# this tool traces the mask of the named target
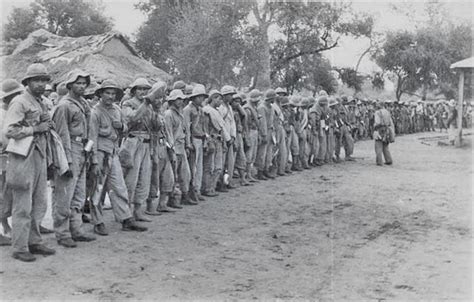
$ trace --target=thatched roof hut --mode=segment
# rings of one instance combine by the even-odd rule
[[[11,55],[0,57],[0,61],[2,68],[1,80],[8,78],[20,79],[26,71],[27,66],[33,63],[44,63],[51,74],[53,83],[57,84],[65,80],[67,73],[74,68],[79,68],[92,74],[95,81],[100,82],[108,78],[113,78],[123,87],[130,85],[136,77],[145,77],[154,82],[159,79],[169,82],[172,78],[170,75],[139,56],[129,40],[122,34],[112,31],[101,35],[85,36],[76,38],[57,36],[45,30],[41,29],[30,34],[27,38],[19,44]]]

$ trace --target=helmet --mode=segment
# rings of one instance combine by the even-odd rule
[[[249,94],[250,102],[258,102],[260,99],[262,95],[262,93],[257,89],[253,89]]]
[[[177,89],[182,90],[184,90],[186,87],[186,85],[184,81],[180,80],[178,81],[176,81],[173,85],[173,90]]]
[[[89,86],[91,81],[90,74],[79,69],[74,69],[68,73],[67,78],[65,82],[66,88],[70,89],[68,88],[69,84],[72,84],[77,81],[79,77],[81,77],[85,78],[87,82],[87,86]]]
[[[21,81],[22,85],[26,85],[26,81],[29,79],[36,78],[45,78],[49,82],[51,78],[46,68],[46,66],[40,63],[35,63],[30,65],[27,69],[26,74]]]
[[[178,99],[181,99],[183,100],[187,97],[183,94],[182,90],[178,89],[173,89],[167,99],[169,101],[174,101]]]
[[[13,79],[5,79],[2,83],[2,89],[0,97],[3,98],[10,96],[19,92],[23,92],[24,90],[20,83]]]
[[[149,89],[151,89],[152,86],[150,84],[147,79],[143,78],[137,78],[132,84],[130,87],[131,89],[131,93],[133,94],[136,88],[139,87],[143,87]]]
[[[196,84],[192,90],[192,91],[189,97],[191,98],[202,95],[203,96],[208,97],[208,93],[207,95],[206,90],[204,86],[205,85],[200,84]]]
[[[265,93],[265,100],[273,99],[277,97],[277,95],[275,91],[276,90],[270,89],[268,89]]]
[[[236,94],[237,93],[235,88],[234,87],[229,85],[226,85],[222,87],[221,92],[222,95],[232,94]]]

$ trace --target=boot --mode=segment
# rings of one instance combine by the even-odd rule
[[[148,228],[140,225],[135,221],[131,218],[127,218],[129,219],[125,219],[122,223],[122,230],[125,231],[132,231],[143,232],[148,230]]]
[[[168,202],[168,206],[172,208],[178,209],[182,209],[183,208],[179,203],[177,199],[174,195],[173,193],[169,193],[171,194],[169,197]]]
[[[263,173],[264,176],[268,179],[274,179],[276,178],[272,175],[271,174],[269,171],[270,170],[265,170]]]
[[[157,211],[163,213],[167,213],[167,212],[171,213],[176,211],[171,209],[167,206],[169,195],[169,193],[167,193],[161,192],[159,200],[159,203],[157,207]]]
[[[30,245],[28,246],[30,254],[37,254],[46,256],[53,255],[57,252],[53,249],[49,248],[42,244],[33,244],[35,245]]]
[[[189,192],[189,196],[191,200],[197,203],[199,200],[198,195],[195,189],[193,188],[191,188]]]
[[[205,198],[201,196],[200,192],[195,191],[195,195],[196,195],[198,201],[205,201]]]
[[[36,258],[32,253],[28,252],[14,252],[12,256],[16,259],[25,262],[32,262],[36,260]]]
[[[268,180],[268,178],[264,175],[263,171],[259,170],[257,174],[257,179],[260,180]]]
[[[67,248],[73,248],[77,247],[77,245],[75,241],[70,238],[66,238],[58,240],[58,244]]]
[[[249,182],[254,183],[258,182],[258,180],[253,177],[251,171],[251,165],[247,165],[246,174],[246,176]]]
[[[108,235],[108,231],[107,231],[104,223],[100,223],[96,225],[95,225],[93,230],[94,232],[95,233],[101,236],[106,236]]]
[[[230,182],[229,180],[229,184],[225,187],[228,189],[234,189],[238,188],[234,185],[232,179]]]
[[[152,216],[158,216],[162,214],[156,210],[158,205],[157,204],[157,198],[150,198],[148,199],[147,200],[147,206],[145,212],[145,214]]]
[[[182,192],[182,196],[181,203],[183,205],[197,205],[198,203],[191,200],[190,196],[188,192]]]
[[[133,215],[136,221],[150,222],[153,220],[151,220],[146,217],[145,216],[141,208],[142,207],[141,204],[134,204],[134,208]]]
[[[240,185],[243,186],[250,186],[251,184],[247,181],[245,175],[246,177],[246,174],[244,170],[239,170],[240,178]]]
[[[217,184],[216,191],[221,192],[228,192],[228,190],[223,182],[220,182]]]

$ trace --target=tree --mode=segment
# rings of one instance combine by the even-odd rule
[[[14,7],[11,13],[8,17],[7,22],[4,26],[3,35],[3,40],[7,41],[19,39],[24,40],[28,35],[28,34],[40,28],[41,26],[39,23],[33,10],[25,8]]]
[[[171,57],[181,78],[185,80],[207,83],[214,87],[220,87],[225,84],[239,85],[237,69],[241,66],[244,53],[244,41],[239,33],[242,31],[241,22],[248,14],[248,6],[235,1],[228,1],[220,4],[202,2],[197,4],[192,8],[182,11],[182,19],[175,24],[170,36],[172,54]]]
[[[111,19],[103,15],[103,5],[99,2],[88,2],[81,0],[37,0],[30,4],[29,8],[14,8],[8,19],[4,32],[3,39],[7,41],[13,39],[24,39],[31,32],[39,28],[43,28],[57,35],[74,37],[99,34],[106,32],[111,30],[113,24]]]
[[[336,68],[335,70],[337,71],[342,82],[346,84],[349,88],[352,88],[357,92],[361,91],[362,85],[365,77],[358,74],[356,70],[351,68]]]

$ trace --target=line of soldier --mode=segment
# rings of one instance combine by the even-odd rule
[[[83,230],[83,211],[85,203],[89,206],[94,233],[103,236],[109,235],[104,220],[104,201],[108,195],[116,222],[120,222],[124,231],[147,231],[141,223],[151,221],[149,217],[175,211],[185,205],[196,205],[207,197],[215,197],[239,185],[246,186],[325,164],[342,162],[340,149],[344,149],[345,160],[353,161],[354,135],[356,110],[353,100],[331,96],[322,91],[315,97],[289,96],[283,88],[269,89],[263,93],[255,89],[246,94],[238,93],[234,87],[227,85],[207,92],[202,84],[188,85],[181,81],[175,82],[170,92],[166,83],[159,81],[152,85],[144,78],[137,78],[125,93],[113,79],[104,80],[97,88],[92,85],[91,75],[81,70],[73,70],[57,88],[57,100],[51,101],[44,94],[51,77],[43,64],[31,64],[19,83],[12,79],[6,80],[2,83],[4,112],[1,137],[3,162],[1,178],[1,220],[5,231],[9,228],[7,218],[12,215],[12,235],[13,257],[22,261],[35,261],[34,254],[49,255],[55,254],[55,250],[45,246],[41,237],[40,226],[47,209],[47,180],[52,184],[52,208],[54,232],[59,245],[69,248],[77,247],[77,242],[91,242],[97,238]]]

